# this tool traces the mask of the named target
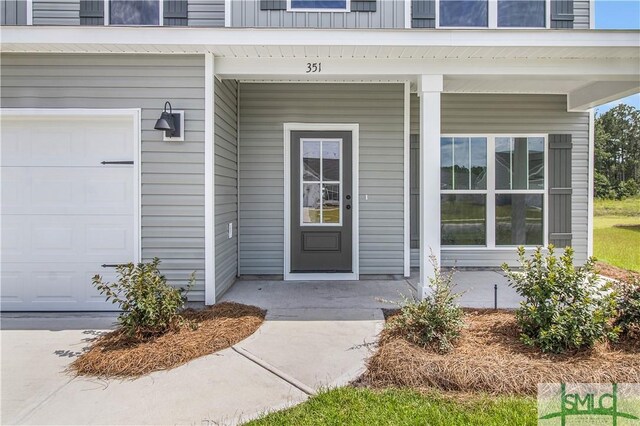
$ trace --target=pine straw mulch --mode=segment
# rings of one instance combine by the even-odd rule
[[[224,302],[202,310],[187,309],[181,314],[187,319],[197,323],[197,329],[186,325],[175,331],[171,331],[152,339],[141,341],[129,337],[120,329],[98,337],[92,344],[90,348],[69,366],[69,372],[79,375],[94,376],[105,378],[135,378],[154,371],[170,369],[186,363],[191,360],[230,347],[254,333],[264,321],[266,312],[258,307],[229,302]]]
[[[452,393],[469,394],[484,393],[496,395],[535,395],[538,383],[576,382],[597,383],[601,382],[640,383],[640,342],[625,342],[614,345],[600,344],[593,349],[562,355],[546,355],[521,343],[514,313],[509,311],[465,310],[467,327],[463,330],[454,350],[447,354],[439,354],[412,344],[400,337],[391,336],[386,329],[382,333],[378,350],[368,362],[368,367],[358,384],[376,388],[393,387],[407,387],[427,391],[435,389]]]
[[[617,280],[627,282],[633,278],[640,279],[640,272],[636,272],[617,267],[603,262],[596,262],[596,268],[599,274]]]

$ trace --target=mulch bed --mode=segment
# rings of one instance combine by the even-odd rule
[[[120,328],[116,330],[99,337],[95,340],[88,351],[83,354],[69,366],[70,372],[80,375],[95,376],[105,378],[134,378],[154,371],[170,369],[186,363],[191,360],[230,347],[254,333],[264,321],[266,312],[258,307],[229,302],[224,302],[202,310],[185,310],[182,317],[197,323],[197,329],[186,325],[157,337],[144,341],[140,341],[127,336]]]
[[[628,281],[633,278],[640,279],[640,273],[627,270],[602,262],[596,262],[596,269],[600,274],[613,279],[621,281]]]
[[[521,343],[514,313],[508,311],[466,310],[466,326],[451,353],[441,354],[416,346],[399,337],[391,336],[386,330],[382,332],[379,349],[368,362],[368,368],[358,384],[374,387],[410,387],[423,390],[436,390],[465,393],[482,392],[495,395],[535,395],[538,383],[577,382],[596,383],[601,382],[640,383],[640,344],[636,342],[624,342],[613,345],[599,344],[592,349],[563,355],[544,354]]]

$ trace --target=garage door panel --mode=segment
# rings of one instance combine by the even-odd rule
[[[134,209],[133,200],[134,183],[133,168],[129,166],[103,166],[95,168],[51,167],[2,167],[3,188],[2,199],[2,214],[68,214],[73,215],[94,214],[109,215],[132,214]]]
[[[136,211],[135,187],[138,183],[134,165],[102,165],[101,161],[130,161],[134,159],[135,137],[131,118],[106,116],[52,117],[33,116],[16,118],[3,116],[0,142],[1,226],[0,243],[1,281],[0,302],[3,310],[23,311],[94,310],[115,310],[115,306],[105,301],[92,284],[92,277],[98,273],[110,282],[116,279],[115,269],[101,265],[133,262],[136,258],[134,215]]]
[[[133,260],[134,246],[134,231],[131,215],[113,216],[91,216],[83,215],[77,216],[55,215],[3,215],[3,230],[2,241],[3,245],[2,262],[76,262],[80,259],[99,263],[126,263]]]
[[[103,117],[99,121],[94,117],[72,119],[59,118],[41,119],[29,118],[24,120],[14,119],[3,119],[1,136],[3,147],[2,166],[98,166],[103,161],[114,161],[131,160],[133,156],[133,134],[131,121],[115,117]]]

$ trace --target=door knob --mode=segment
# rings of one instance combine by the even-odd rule
[[[351,205],[346,205],[346,209],[349,210],[351,209]]]
[[[350,200],[351,199],[351,195],[346,195],[346,200]]]

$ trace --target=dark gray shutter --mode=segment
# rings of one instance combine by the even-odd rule
[[[188,0],[164,0],[164,11],[163,24],[166,26],[188,26]]]
[[[573,4],[573,0],[551,0],[551,28],[562,29],[573,28],[574,15]]]
[[[412,0],[411,4],[412,18],[412,28],[435,28],[435,0]]]
[[[80,0],[80,25],[104,25],[104,0]]]
[[[351,0],[351,12],[375,12],[376,10],[377,0]]]
[[[260,9],[263,10],[286,10],[286,6],[287,4],[286,0],[260,0]]]
[[[419,214],[419,198],[420,194],[419,169],[419,163],[420,159],[419,152],[419,134],[412,134],[410,137],[410,248],[419,248],[419,231],[420,227]]]
[[[23,0],[0,0],[0,25],[26,25],[27,6],[27,2]]]
[[[548,172],[549,181],[548,208],[548,217],[549,243],[562,248],[572,245],[572,225],[571,221],[572,205],[571,199],[572,195],[572,136],[569,134],[554,134],[549,135]]]

